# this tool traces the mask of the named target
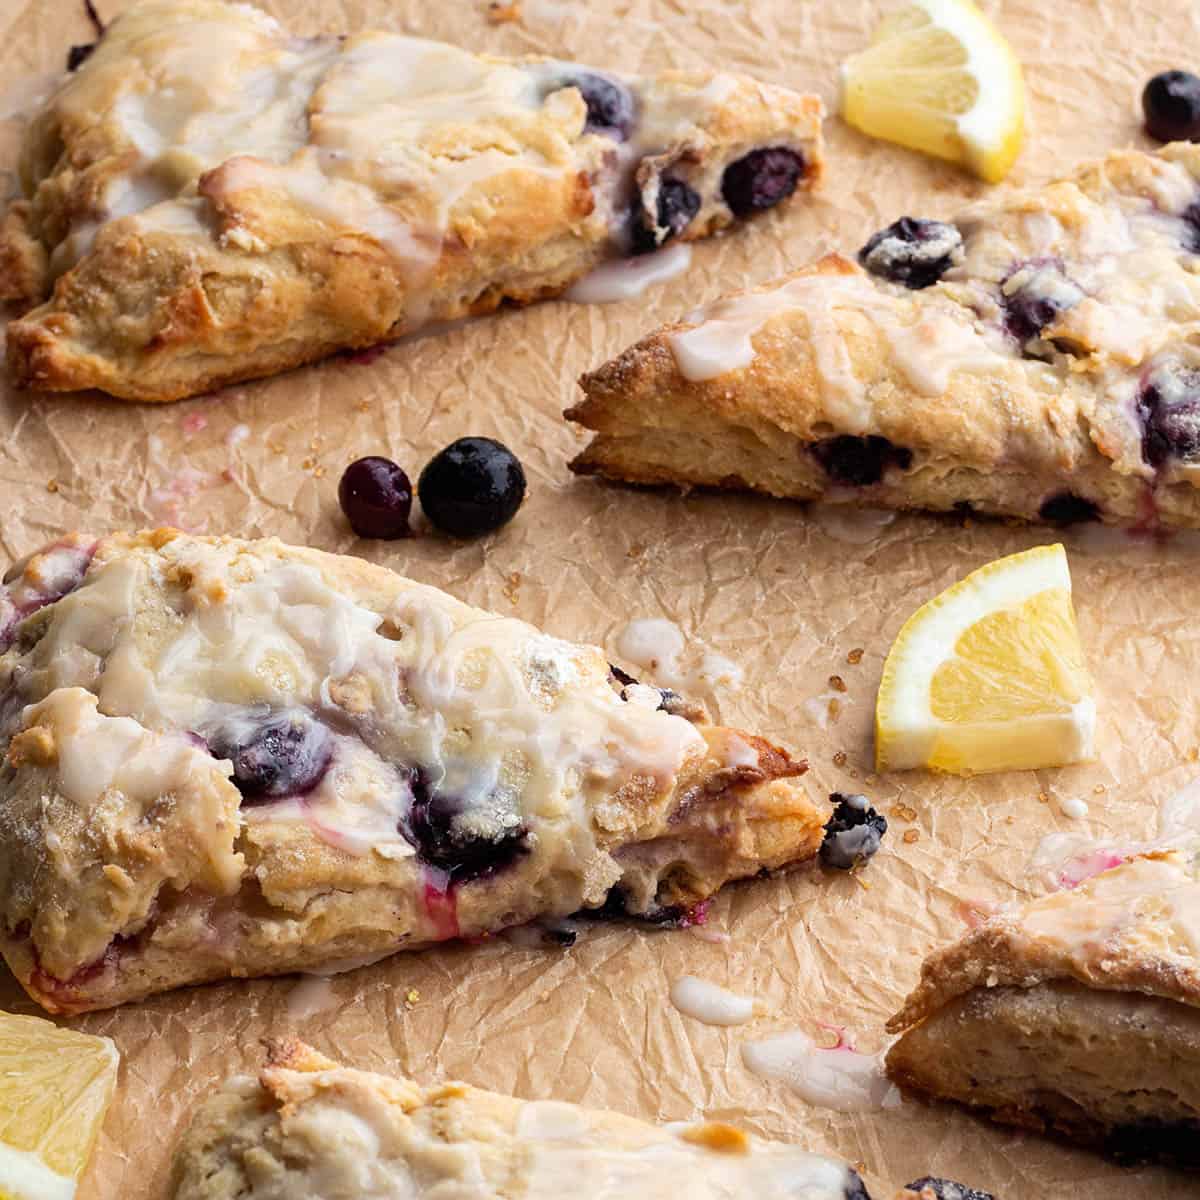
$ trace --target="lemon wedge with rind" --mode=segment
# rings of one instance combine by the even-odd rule
[[[113,1041],[64,1029],[39,1018],[0,1013],[0,1200],[73,1200],[78,1179],[85,1169],[116,1086],[119,1057]]]
[[[1066,555],[1061,545],[1042,546],[986,564],[921,607],[903,626],[886,659],[876,705],[876,769],[880,771],[921,767],[959,775],[1059,766],[1093,757],[1095,708],[1071,602],[1071,582]]]
[[[989,183],[1006,177],[1022,146],[1026,100],[1021,66],[1008,43],[972,0],[911,0],[908,5],[884,18],[867,49],[843,63],[841,109],[845,121],[865,133],[964,166]]]

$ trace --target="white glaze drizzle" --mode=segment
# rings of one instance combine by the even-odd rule
[[[743,1024],[753,1019],[758,1007],[754,998],[738,994],[695,976],[687,975],[676,980],[670,988],[670,999],[673,1006],[684,1015],[709,1025],[720,1026],[733,1026]]]
[[[686,271],[691,261],[691,247],[687,243],[675,242],[654,253],[616,260],[603,264],[570,287],[563,298],[576,303],[603,304],[622,301],[640,296],[648,287],[674,278]]]

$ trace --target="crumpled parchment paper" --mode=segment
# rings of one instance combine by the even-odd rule
[[[715,1117],[861,1163],[877,1197],[926,1171],[957,1178],[1011,1200],[1083,1196],[1157,1200],[1180,1194],[1181,1178],[1156,1169],[1122,1170],[1084,1153],[986,1125],[951,1109],[910,1104],[879,1114],[820,1111],[742,1067],[740,1043],[782,1030],[845,1026],[871,1051],[930,948],[961,933],[963,904],[1029,893],[1028,859],[1042,837],[1055,829],[1143,837],[1152,832],[1156,804],[1197,772],[1195,541],[1183,536],[1165,547],[1092,532],[1067,535],[1079,621],[1099,695],[1101,760],[1089,766],[963,781],[915,775],[871,776],[871,713],[882,660],[900,624],[918,604],[983,561],[1052,539],[1051,531],[918,517],[850,519],[750,497],[645,493],[572,478],[564,466],[581,441],[559,414],[574,397],[575,379],[661,321],[838,247],[853,252],[873,230],[902,214],[945,216],[985,187],[954,170],[860,136],[830,118],[828,179],[820,196],[695,250],[691,271],[633,301],[604,307],[548,303],[396,346],[367,364],[344,359],[177,405],[135,407],[89,395],[41,397],[0,390],[0,562],[76,528],[98,531],[170,523],[200,531],[269,535],[367,557],[565,637],[614,645],[627,619],[663,616],[745,669],[743,686],[704,696],[723,718],[808,754],[812,791],[865,789],[890,816],[893,833],[862,880],[810,870],[730,888],[712,907],[710,924],[728,943],[607,923],[589,927],[568,951],[495,940],[400,957],[321,984],[287,979],[205,986],[70,1023],[115,1038],[122,1054],[121,1084],[80,1200],[160,1200],[175,1138],[196,1101],[227,1073],[257,1067],[263,1035],[296,1033],[346,1063],[430,1080],[449,1076],[525,1097],[577,1101],[659,1120]],[[778,0],[520,0],[520,21],[490,24],[486,1],[270,0],[265,6],[299,33],[389,26],[498,53],[542,52],[629,71],[716,64],[835,98],[837,64],[865,42],[885,3]],[[1183,0],[995,0],[986,4],[1023,59],[1030,94],[1029,136],[1013,178],[1036,183],[1117,145],[1142,144],[1136,100],[1146,77],[1168,66],[1196,66],[1184,49],[1200,47],[1200,8]],[[464,433],[499,436],[522,456],[531,494],[517,521],[497,536],[464,545],[427,537],[397,543],[355,541],[334,496],[341,467],[363,453],[386,453],[415,473],[435,450]],[[92,40],[81,0],[0,1],[0,114],[18,108],[75,43]],[[714,1029],[680,1016],[667,1001],[670,983],[687,972],[760,998],[766,1013],[740,1029]],[[11,188],[20,120],[0,122],[0,187]],[[35,1011],[5,976],[0,1006]],[[1089,816],[1072,822],[1059,808],[1069,797],[1087,800]],[[124,1],[96,0],[105,19]]]

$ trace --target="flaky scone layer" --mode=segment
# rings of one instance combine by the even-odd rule
[[[1195,526],[1200,519],[1200,146],[1176,143],[1155,154],[1120,150],[1045,188],[1001,191],[963,211],[953,224],[911,222],[884,243],[888,255],[863,254],[873,273],[836,254],[766,286],[734,294],[657,331],[581,380],[584,399],[566,414],[596,434],[573,469],[635,483],[747,488],[782,497],[942,510],[956,509],[1055,521],[1094,517],[1123,525]],[[919,257],[927,245],[943,255],[933,267]]]
[[[684,1194],[692,1200],[731,1200],[752,1196],[765,1200],[870,1200],[856,1173],[844,1164],[779,1143],[761,1142],[724,1123],[703,1123],[662,1128],[618,1114],[552,1101],[524,1101],[457,1083],[424,1088],[410,1080],[344,1068],[300,1043],[273,1044],[269,1063],[257,1079],[232,1080],[200,1108],[179,1149],[174,1171],[174,1200],[291,1200],[298,1195],[351,1196],[364,1200],[442,1196],[502,1196],[509,1200],[558,1200],[565,1195],[610,1196],[616,1187],[627,1200],[663,1200]]]
[[[208,0],[143,0],[116,19],[82,67],[53,95],[28,131],[21,162],[22,198],[12,205],[0,231],[0,296],[36,308],[8,329],[8,369],[20,386],[56,390],[96,387],[130,400],[169,401],[230,381],[271,374],[344,348],[370,346],[425,325],[557,294],[603,259],[677,238],[699,238],[813,185],[821,171],[819,100],[730,74],[668,72],[656,78],[624,78],[549,59],[503,60],[397,34],[370,31],[346,37],[294,38],[257,8]]]
[[[902,1035],[887,1054],[888,1075],[905,1090],[969,1105],[1002,1122],[1053,1132],[1126,1158],[1170,1161],[1200,1169],[1200,977],[1200,845],[1188,838],[1179,848],[1144,851],[1074,887],[1002,910],[954,944],[931,955],[922,966],[920,982],[887,1028]]]
[[[495,616],[361,560],[265,541],[194,537],[162,530],[95,540],[76,534],[17,565],[0,593],[0,950],[28,992],[52,1012],[105,1007],[189,982],[351,963],[450,938],[602,905],[662,920],[678,919],[727,881],[811,858],[821,842],[824,814],[794,781],[806,765],[759,737],[710,724],[671,693],[618,681],[598,648],[559,641],[517,620]]]

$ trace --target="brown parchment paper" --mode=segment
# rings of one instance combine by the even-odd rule
[[[115,1039],[123,1056],[119,1091],[81,1195],[84,1200],[160,1200],[173,1144],[193,1104],[227,1073],[256,1067],[264,1034],[296,1033],[351,1065],[617,1109],[655,1121],[715,1117],[863,1164],[875,1196],[926,1172],[955,1177],[1009,1200],[1078,1196],[1163,1200],[1196,1186],[1158,1169],[1121,1170],[1096,1158],[934,1107],[845,1115],[817,1109],[743,1069],[740,1044],[782,1030],[844,1024],[872,1051],[928,949],[962,932],[961,903],[1029,893],[1028,857],[1043,836],[1058,829],[1143,837],[1152,830],[1156,804],[1193,776],[1200,733],[1193,681],[1200,652],[1194,583],[1200,552],[1186,537],[1162,547],[1089,534],[1067,536],[1082,635],[1098,687],[1100,761],[1086,767],[967,780],[871,775],[871,713],[882,660],[900,624],[919,603],[982,562],[1053,538],[1046,530],[909,517],[874,526],[749,497],[642,493],[571,478],[565,467],[580,439],[560,418],[580,374],[657,324],[729,289],[764,280],[831,248],[856,249],[872,230],[902,214],[946,215],[984,187],[953,170],[861,136],[830,118],[828,179],[820,196],[695,250],[691,272],[630,302],[607,306],[540,305],[397,346],[367,364],[339,361],[161,408],[0,391],[0,561],[17,557],[72,528],[100,531],[172,522],[199,531],[270,535],[367,557],[565,637],[614,645],[627,619],[660,615],[744,667],[744,685],[705,696],[724,718],[808,754],[811,790],[866,789],[891,817],[893,834],[861,882],[810,870],[730,888],[713,906],[710,927],[729,933],[729,943],[599,924],[565,952],[496,941],[398,957],[315,988],[289,979],[209,986],[70,1022]],[[374,26],[400,29],[499,53],[541,52],[631,71],[718,64],[835,99],[837,64],[864,43],[886,4],[856,0],[519,0],[519,23],[489,24],[486,0],[269,0],[264,6],[299,33]],[[1024,62],[1030,103],[1028,140],[1013,179],[1035,183],[1117,145],[1142,145],[1136,98],[1151,72],[1200,60],[1200,7],[1188,0],[995,0],[987,4]],[[341,467],[363,453],[389,454],[415,472],[442,444],[467,433],[499,436],[522,456],[531,494],[517,521],[497,536],[464,545],[427,537],[396,543],[355,541],[334,496]],[[91,35],[80,0],[0,0],[0,89],[21,95]],[[767,1013],[741,1029],[717,1030],[679,1016],[666,998],[671,981],[687,972],[761,998]],[[20,122],[0,122],[0,169],[13,165]],[[1086,821],[1068,821],[1057,801],[1075,796],[1091,805]],[[0,1006],[35,1011],[5,975]],[[836,720],[823,696],[834,673],[846,682]],[[107,19],[124,1],[96,0]]]

